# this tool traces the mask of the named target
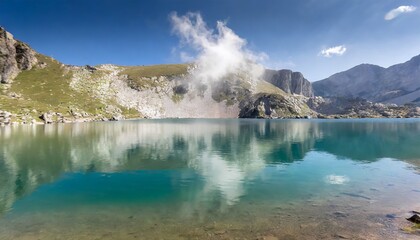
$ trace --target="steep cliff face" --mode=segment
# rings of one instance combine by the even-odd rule
[[[28,45],[20,41],[14,39],[12,34],[6,31],[4,28],[0,27],[0,83],[9,83],[18,75],[20,71],[25,70],[29,70],[37,63],[37,59],[35,56],[35,51],[31,49]]]
[[[304,77],[302,73],[284,69],[285,70],[266,70],[263,77],[265,81],[269,82],[278,87],[287,93],[291,94],[295,94],[302,95],[308,97],[313,97],[313,92],[311,83],[306,79]]]

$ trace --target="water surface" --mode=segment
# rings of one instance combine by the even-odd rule
[[[281,239],[414,239],[419,236],[406,234],[400,228],[410,225],[405,220],[411,210],[420,210],[420,120],[192,120],[173,120],[146,120],[118,122],[6,127],[0,128],[0,239],[262,239],[270,237]]]

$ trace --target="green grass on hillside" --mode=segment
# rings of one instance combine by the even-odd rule
[[[38,116],[40,112],[54,111],[65,114],[69,112],[69,107],[77,108],[88,113],[96,113],[105,106],[97,100],[84,93],[75,92],[69,85],[71,77],[71,73],[66,73],[60,63],[48,57],[38,54],[37,57],[39,61],[47,63],[46,68],[35,67],[30,70],[21,72],[14,80],[8,92],[14,92],[22,96],[23,99],[14,99],[0,94],[0,103],[1,109],[15,113],[22,113],[35,108],[38,112],[31,113]]]
[[[128,76],[128,85],[133,88],[139,90],[152,87],[157,87],[160,83],[150,79],[144,79],[147,78],[158,77],[163,76],[170,77],[182,75],[187,73],[188,65],[186,64],[167,64],[165,65],[143,66],[128,66],[122,67],[125,69],[119,74]]]
[[[123,67],[124,69],[125,70],[120,73],[122,74],[126,74],[130,77],[145,77],[166,76],[175,76],[185,74],[187,73],[188,65],[186,64],[167,64],[165,65],[141,66],[127,66]]]
[[[261,93],[276,94],[281,95],[283,96],[287,94],[281,89],[268,82],[261,80],[257,82],[256,89],[256,93]]]

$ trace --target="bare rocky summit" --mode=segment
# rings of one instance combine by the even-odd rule
[[[406,103],[420,105],[420,55],[414,57],[409,61],[386,68],[370,64],[362,64],[343,72],[335,74],[323,80],[317,81],[312,84],[314,89],[315,95],[319,96],[328,97],[361,98],[374,102],[393,103],[400,105],[407,104]]]

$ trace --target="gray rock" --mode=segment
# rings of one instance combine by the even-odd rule
[[[294,118],[298,117],[301,118],[304,116],[308,116],[314,112],[305,110],[307,109],[306,103],[302,102],[291,96],[284,96],[276,94],[262,94],[257,94],[248,99],[241,101],[239,105],[240,109],[239,117],[242,118]]]
[[[307,103],[310,108],[320,114],[325,115],[340,115],[345,117],[358,118],[375,118],[384,117],[388,118],[407,117],[420,117],[420,112],[416,111],[418,107],[410,106],[399,106],[392,104],[381,104],[373,103],[369,101],[359,98],[354,98],[332,97],[325,98],[318,96],[308,99]]]
[[[0,111],[0,118],[10,118],[12,114],[10,112],[4,111]]]
[[[13,38],[13,35],[6,31],[4,28],[0,27],[0,83],[10,83],[18,75],[20,71],[25,70],[29,70],[37,63],[36,54],[34,50],[33,50],[26,44]]]
[[[120,114],[116,114],[112,116],[110,120],[113,121],[117,121],[124,120],[124,116]]]
[[[418,224],[420,224],[420,216],[416,214],[415,214],[409,218],[407,218],[408,221]]]
[[[0,111],[0,123],[2,126],[11,124],[11,118],[12,114],[10,112],[4,111]]]
[[[287,93],[294,94],[302,95],[308,97],[313,97],[313,92],[311,83],[306,79],[304,77],[301,72],[293,72],[290,70],[281,70],[277,71],[273,70],[266,70],[263,76],[263,79],[268,82],[269,82],[278,87]]]
[[[44,122],[45,124],[49,124],[53,123],[52,114],[50,113],[43,113],[40,117]]]

